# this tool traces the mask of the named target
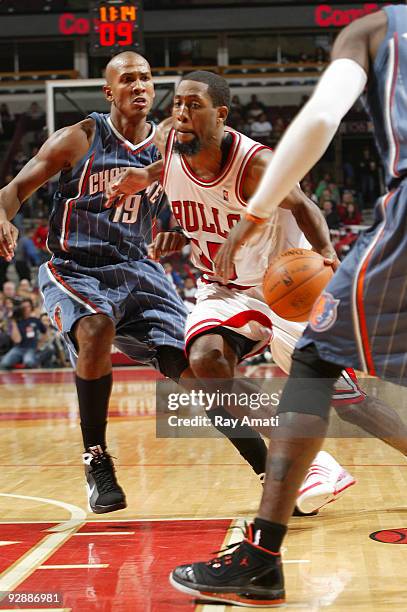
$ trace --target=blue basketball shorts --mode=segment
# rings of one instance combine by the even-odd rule
[[[184,331],[187,313],[183,303],[166,277],[163,269],[160,264],[147,259],[97,267],[84,267],[71,260],[65,260],[54,257],[50,261],[42,265],[39,272],[39,283],[46,309],[52,321],[62,334],[71,354],[76,358],[77,350],[73,338],[72,331],[77,321],[83,317],[95,314],[105,314],[114,322],[116,329],[114,344],[121,352],[138,362],[151,364],[157,367],[157,350],[161,347],[172,347],[184,355]]]

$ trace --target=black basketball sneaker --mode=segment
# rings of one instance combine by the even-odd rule
[[[126,508],[127,505],[125,495],[122,489],[119,485],[116,479],[114,465],[112,459],[109,454],[99,446],[89,447],[83,455],[83,461],[85,468],[89,506],[91,511],[98,514],[111,512]]]
[[[230,545],[220,552],[224,554],[208,562],[193,563],[176,567],[170,575],[170,582],[175,588],[200,600],[228,603],[238,606],[258,608],[265,608],[285,604],[284,579],[282,569],[280,553],[273,553],[253,543],[252,525],[247,528],[246,537],[242,542]]]

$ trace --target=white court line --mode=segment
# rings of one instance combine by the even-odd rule
[[[223,516],[217,517],[184,517],[159,517],[145,518],[119,519],[90,519],[86,520],[86,523],[93,523],[108,522],[112,523],[143,522],[173,521],[218,521],[225,520],[232,521],[234,517],[227,517]],[[38,520],[28,521],[16,520],[18,521],[0,521],[0,524],[48,524],[54,521],[42,521]]]
[[[72,536],[73,532],[80,528],[86,521],[86,512],[79,507],[59,501],[46,498],[13,494],[0,494],[0,497],[12,497],[10,498],[29,500],[58,506],[67,510],[71,515],[70,519],[46,530],[49,534],[36,544],[0,574],[0,592],[7,592],[12,591],[37,569],[61,547]]]
[[[98,569],[105,568],[109,567],[109,564],[63,564],[59,565],[43,565],[36,568],[39,570],[46,570],[75,569]]]
[[[107,536],[126,535],[135,535],[135,531],[128,531],[106,532],[102,531],[100,532],[78,532],[73,534],[73,537],[80,536]]]

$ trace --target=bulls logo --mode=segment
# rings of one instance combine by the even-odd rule
[[[53,317],[56,326],[60,333],[64,332],[63,331],[62,318],[62,312],[61,308],[59,304],[57,304],[54,310]]]
[[[370,534],[369,536],[372,540],[383,543],[396,544],[407,544],[407,528],[399,528],[397,529],[380,530]]]
[[[311,329],[317,332],[323,332],[329,329],[335,322],[337,318],[337,308],[340,300],[335,299],[330,293],[324,292],[318,298],[313,307],[310,317],[309,322]]]

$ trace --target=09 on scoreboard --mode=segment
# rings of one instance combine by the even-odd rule
[[[138,52],[143,52],[143,24],[142,3],[138,0],[94,0],[90,5],[91,30],[90,45],[90,51],[92,55],[98,56],[102,55],[107,56],[124,51],[130,50]]]

